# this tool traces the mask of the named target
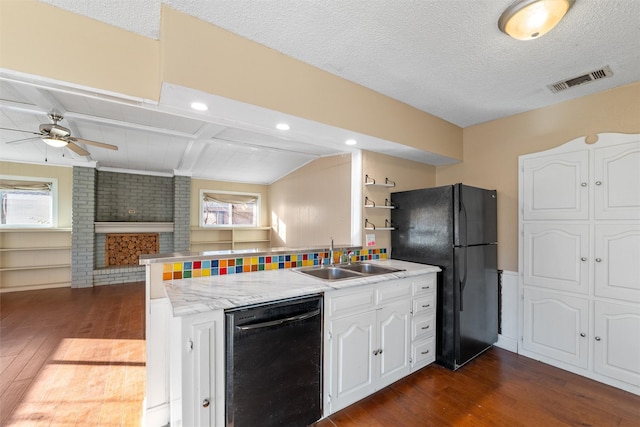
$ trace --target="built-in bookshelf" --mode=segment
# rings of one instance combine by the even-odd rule
[[[270,236],[271,232],[271,227],[251,227],[215,228],[193,227],[191,230],[190,251],[195,252],[220,250],[259,249],[264,249],[270,247],[271,240]]]

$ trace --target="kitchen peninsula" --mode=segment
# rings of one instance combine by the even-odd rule
[[[262,251],[227,251],[143,256],[140,263],[146,266],[146,312],[147,376],[145,406],[145,425],[225,425],[225,310],[320,294],[324,303],[323,334],[323,417],[328,415],[435,361],[435,316],[437,267],[388,259],[386,249],[367,249],[340,247],[334,251],[335,264],[346,253],[352,266],[361,263],[390,268],[390,272],[376,275],[356,274],[351,279],[323,280],[304,274],[301,270],[328,269],[328,248],[316,248],[297,250],[274,248]],[[326,267],[319,266],[323,258]],[[351,369],[359,365],[366,369]]]

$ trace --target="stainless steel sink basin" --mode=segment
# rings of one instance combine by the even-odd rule
[[[329,280],[333,281],[338,280],[360,277],[358,273],[334,267],[326,267],[322,268],[316,267],[310,268],[297,270],[298,272],[312,276],[320,279]]]
[[[353,264],[345,265],[340,265],[339,268],[344,270],[353,271],[368,275],[377,275],[401,271],[403,270],[391,267],[385,267],[377,265],[365,263],[357,263]]]
[[[333,281],[349,279],[371,275],[378,275],[401,271],[403,270],[390,267],[384,267],[377,265],[365,263],[357,263],[353,264],[346,264],[333,267],[311,267],[299,268],[295,270],[300,273],[312,276],[316,278],[329,281]]]

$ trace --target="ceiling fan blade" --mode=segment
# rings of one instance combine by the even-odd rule
[[[38,132],[35,132],[23,130],[15,129],[0,127],[0,130],[5,130],[19,132],[42,136],[44,135]]]
[[[66,146],[68,148],[76,153],[81,156],[89,156],[90,154],[89,152],[78,146],[73,142],[70,141]]]
[[[33,137],[25,138],[17,140],[11,141],[6,142],[6,144],[10,144],[23,143],[28,141],[33,140],[41,139],[41,136],[37,137]]]
[[[72,137],[67,138],[71,141],[76,142],[80,142],[85,144],[94,146],[102,148],[114,150],[118,150],[117,146],[105,143],[88,140],[80,138]]]

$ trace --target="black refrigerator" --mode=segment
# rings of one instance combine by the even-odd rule
[[[395,208],[391,212],[391,221],[395,229],[391,234],[391,258],[400,260],[440,266],[442,271],[438,276],[436,342],[436,362],[454,371],[496,343],[498,336],[498,317],[497,216],[496,191],[458,184],[453,185],[392,193],[391,201]]]

